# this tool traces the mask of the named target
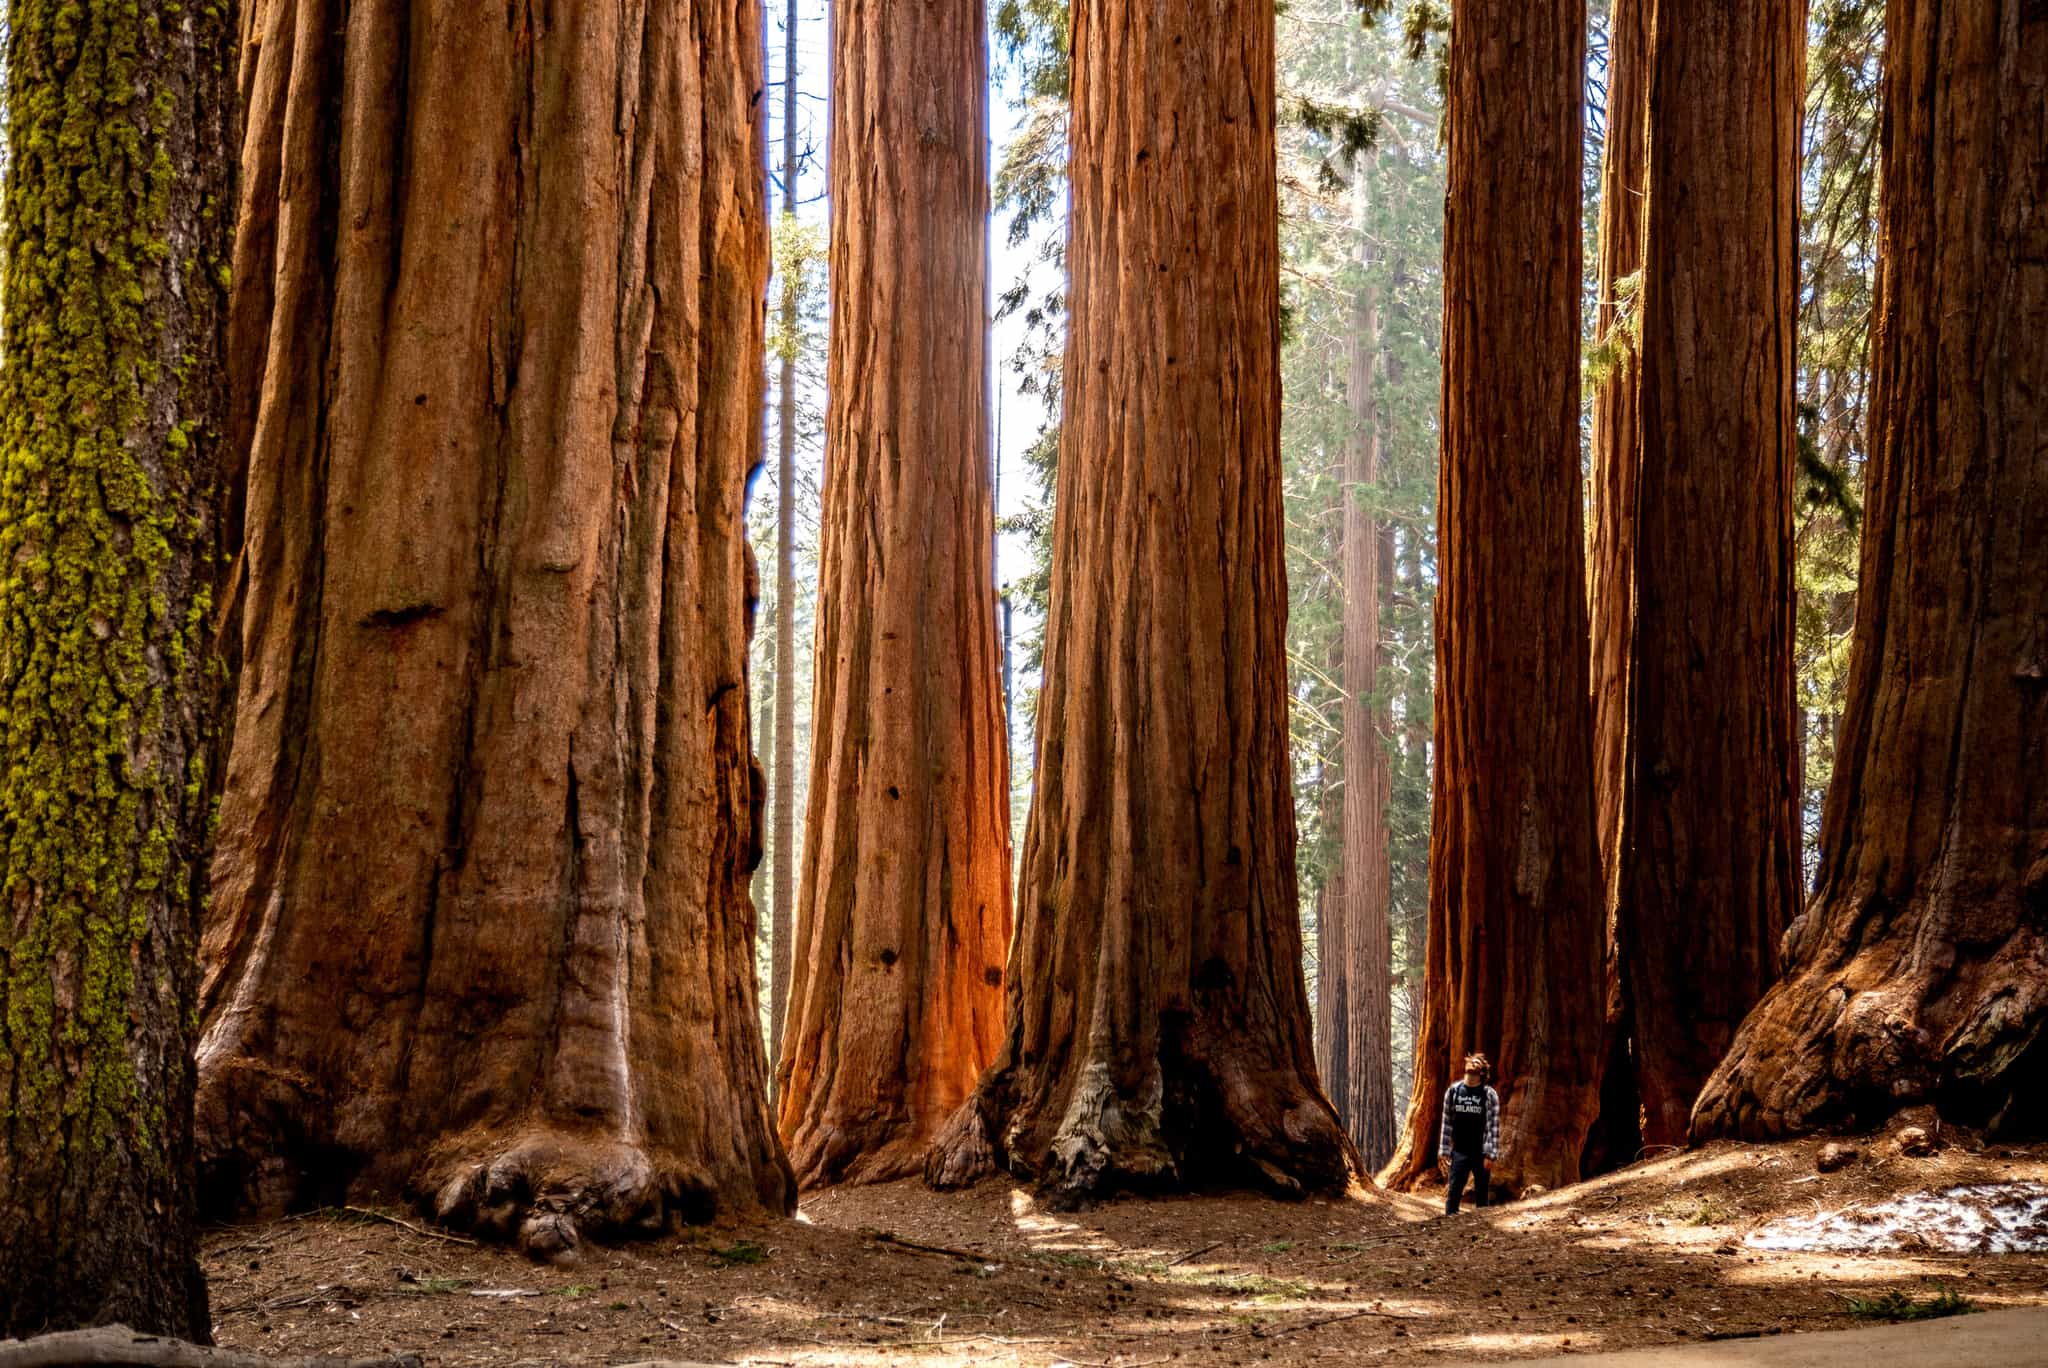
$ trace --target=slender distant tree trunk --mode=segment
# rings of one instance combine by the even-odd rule
[[[1954,1121],[2038,1135],[2048,1120],[2048,785],[2048,413],[2048,268],[2040,207],[2048,195],[2048,11],[2022,0],[1963,5],[1895,0],[1887,8],[1878,286],[1867,490],[1854,646],[1814,899],[1785,936],[1789,973],[1752,1012],[1696,1105],[1693,1135],[1776,1136],[1838,1121],[1872,1122],[1905,1103],[1931,1101]]]
[[[1333,873],[1318,893],[1318,988],[1316,1008],[1317,1065],[1320,1077],[1338,1120],[1349,1130],[1350,1013],[1345,938],[1343,878],[1341,870]]]
[[[1343,528],[1345,692],[1342,713],[1345,783],[1342,900],[1345,936],[1348,1049],[1344,1117],[1365,1166],[1374,1170],[1391,1155],[1395,1122],[1391,1046],[1391,937],[1386,816],[1389,774],[1377,700],[1380,626],[1379,547],[1377,529],[1366,502],[1379,477],[1379,430],[1374,385],[1379,349],[1377,294],[1370,284],[1361,286],[1354,299],[1347,393],[1350,427],[1346,448],[1345,508]]]
[[[224,554],[223,352],[233,170],[232,22],[224,8],[184,13],[160,2],[12,0],[4,87],[10,154],[0,211],[6,268],[0,299],[7,337],[0,375],[0,730],[0,902],[0,1339],[116,1321],[205,1343],[212,1338],[193,1204],[191,1016],[196,986],[194,962],[223,699],[213,625]]]
[[[1616,906],[1646,1144],[1683,1145],[1694,1100],[1743,1018],[1777,975],[1777,943],[1799,895],[1793,736],[1791,483],[1796,453],[1797,184],[1805,41],[1805,0],[1774,0],[1683,15],[1653,0],[1648,132],[1648,206],[1643,249],[1640,463],[1635,502],[1632,635]]]
[[[785,263],[781,284],[780,323],[784,343],[778,383],[777,602],[775,653],[772,807],[773,817],[770,1030],[770,1060],[781,1059],[794,947],[795,869],[795,531],[796,370],[794,341],[799,326],[798,285],[793,266]],[[788,0],[785,16],[782,146],[783,215],[795,215],[798,168],[796,144],[798,0]]]
[[[986,402],[986,49],[982,0],[909,7],[888,0],[844,0],[833,14],[831,345],[812,760],[790,1019],[780,1070],[780,1126],[801,1182],[882,1181],[920,1172],[933,1135],[966,1099],[1001,1041],[1003,969],[1009,934],[1009,814],[992,561],[993,517]]]
[[[253,51],[230,349],[239,378],[233,434],[250,449],[247,545],[239,563],[244,664],[205,945],[199,1123],[212,1205],[270,1210],[354,1194],[416,1197],[441,1217],[556,1255],[587,1233],[645,1233],[726,1211],[789,1210],[794,1189],[769,1116],[753,957],[744,487],[759,450],[765,231],[759,156],[759,10],[598,0],[562,12],[431,0],[400,9],[272,0]]]
[[[1284,644],[1286,601],[1279,451],[1277,186],[1274,177],[1274,11],[1268,0],[1214,0],[1179,6],[1084,0],[1074,7],[1068,331],[1051,598],[1040,719],[1038,779],[1027,833],[1003,1054],[943,1136],[928,1175],[941,1184],[965,1181],[997,1161],[1061,1201],[1130,1188],[1254,1183],[1285,1195],[1341,1188],[1353,1153],[1316,1079],[1297,910]]]
[[[1495,1060],[1503,1103],[1501,1160],[1494,1172],[1505,1191],[1574,1180],[1597,1106],[1604,1013],[1602,897],[1594,819],[1578,425],[1580,180],[1585,9],[1575,0],[1474,0],[1457,8],[1450,57],[1442,470],[1439,501],[1438,689],[1426,1005],[1404,1138],[1382,1180],[1405,1186],[1436,1166],[1441,1097],[1465,1051],[1482,1050]]]
[[[1626,316],[1639,316],[1646,182],[1646,152],[1652,0],[1614,0],[1609,19],[1606,126],[1602,157],[1598,253],[1599,296],[1596,335],[1613,359],[1593,395],[1591,432],[1593,521],[1588,583],[1591,640],[1596,818],[1607,919],[1607,1011],[1600,1115],[1585,1155],[1585,1171],[1597,1172],[1629,1163],[1642,1144],[1639,1096],[1631,1050],[1633,1027],[1626,965],[1619,942],[1615,901],[1628,701],[1627,682],[1635,619],[1632,582],[1636,529],[1636,488],[1640,466],[1640,370],[1637,345],[1623,326]]]

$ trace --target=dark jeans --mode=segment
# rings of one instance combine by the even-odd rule
[[[1489,1193],[1490,1175],[1484,1158],[1453,1151],[1451,1159],[1445,1210],[1447,1214],[1456,1214],[1460,1207],[1468,1177],[1472,1180],[1476,1207],[1485,1207]]]

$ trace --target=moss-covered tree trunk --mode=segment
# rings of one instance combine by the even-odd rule
[[[1878,285],[1865,517],[1851,670],[1823,822],[1822,860],[1814,897],[1786,935],[1787,974],[1748,1017],[1692,1113],[1693,1135],[1775,1136],[1840,1121],[1873,1122],[1905,1103],[1930,1100],[1956,1121],[2038,1135],[2048,1118],[2048,738],[2048,220],[2048,11],[2028,0],[1985,0],[1971,5],[1895,0],[1887,7]]]
[[[1036,790],[1027,832],[1002,1055],[942,1137],[927,1174],[942,1184],[965,1181],[998,1162],[1065,1201],[1122,1189],[1246,1182],[1287,1194],[1341,1187],[1353,1153],[1316,1079],[1297,910],[1284,644],[1286,601],[1279,448],[1277,188],[1274,173],[1274,12],[1269,0],[1211,0],[1179,5],[1083,0],[1073,7],[1069,331]]]
[[[1647,189],[1641,295],[1640,462],[1633,509],[1632,625],[1615,895],[1617,944],[1626,967],[1634,1071],[1647,1144],[1683,1145],[1694,1100],[1745,1015],[1777,976],[1777,942],[1799,899],[1792,694],[1792,479],[1796,453],[1797,184],[1805,41],[1805,0],[1770,0],[1701,12],[1652,0]]]
[[[227,11],[138,0],[12,0],[5,63],[8,138],[0,383],[0,845],[0,1338],[112,1321],[210,1343],[210,1317],[197,1252],[192,1176],[194,959],[224,691],[212,627],[223,558],[224,335],[233,169],[232,25]]]
[[[1579,0],[1474,0],[1457,8],[1449,70],[1443,423],[1439,510],[1438,679],[1426,1001],[1405,1133],[1382,1181],[1408,1185],[1436,1166],[1442,1095],[1466,1051],[1483,1050],[1497,1063],[1503,1107],[1499,1180],[1507,1191],[1574,1180],[1597,1107],[1604,1018],[1603,903],[1594,820],[1579,427],[1580,218],[1585,10]]]
[[[830,371],[812,759],[791,1006],[777,1088],[781,1130],[802,1182],[879,1181],[920,1173],[933,1136],[967,1097],[1001,1041],[1003,969],[1011,922],[1008,786],[993,576],[993,511],[986,399],[986,50],[983,0],[905,6],[892,0],[844,0],[834,13]]]
[[[635,1234],[727,1211],[789,1210],[794,1188],[768,1112],[746,879],[755,858],[748,737],[745,479],[760,450],[764,258],[760,7],[601,0],[570,7],[270,0],[252,46],[231,346],[251,470],[239,606],[245,659],[205,944],[199,1138],[214,1205],[268,1210],[352,1193],[415,1197],[442,1218],[558,1254],[587,1232]]]

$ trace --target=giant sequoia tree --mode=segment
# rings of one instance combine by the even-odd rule
[[[768,1116],[754,977],[742,498],[758,441],[765,234],[756,109],[761,90],[759,8],[607,0],[556,10],[436,0],[395,8],[274,0],[253,9],[231,350],[240,378],[232,433],[249,447],[246,547],[238,568],[243,665],[204,957],[200,1146],[216,1204],[272,1208],[352,1191],[416,1194],[442,1216],[555,1253],[587,1229],[641,1231],[731,1208],[787,1210],[794,1190]]]
[[[221,691],[212,623],[222,557],[223,338],[232,164],[232,28],[223,8],[189,11],[155,0],[13,0],[6,55],[8,174],[3,195],[5,359],[0,366],[0,837],[5,852],[0,950],[0,1338],[109,1321],[208,1342],[211,1330],[193,1220],[191,1012]]]
[[[2035,1132],[2048,1122],[2040,1081],[2048,1067],[2048,695],[2048,271],[2040,207],[2048,191],[2048,12],[2025,0],[1959,5],[1893,0],[1887,9],[1878,292],[1865,522],[1851,675],[1825,814],[1817,892],[1786,937],[1788,973],[1748,1018],[1694,1110],[1693,1133],[1772,1136],[1840,1120],[1873,1121],[1906,1101],[1931,1100],[1953,1119]]]
[[[1776,977],[1778,939],[1798,900],[1792,665],[1792,482],[1796,443],[1794,396],[1799,120],[1803,89],[1805,0],[1770,0],[1694,13],[1652,0],[1647,131],[1647,204],[1641,291],[1640,456],[1632,506],[1602,508],[1602,518],[1630,519],[1632,619],[1616,879],[1616,937],[1623,962],[1645,1142],[1683,1145],[1693,1102],[1743,1017]]]
[[[1591,503],[1593,512],[1588,573],[1594,742],[1596,825],[1607,906],[1609,974],[1600,1120],[1587,1155],[1590,1164],[1601,1169],[1630,1161],[1641,1148],[1640,1109],[1630,1051],[1632,1028],[1625,964],[1613,935],[1628,696],[1627,679],[1635,618],[1633,588],[1636,483],[1640,464],[1639,390],[1636,336],[1641,279],[1651,0],[1614,0],[1608,24],[1606,125],[1602,151],[1598,232],[1596,347],[1605,360],[1591,405]]]
[[[1442,1093],[1465,1051],[1482,1049],[1496,1060],[1503,1089],[1503,1156],[1496,1172],[1510,1191],[1534,1181],[1550,1186],[1573,1179],[1597,1108],[1602,1021],[1603,903],[1594,828],[1578,427],[1579,227],[1585,9],[1576,0],[1474,0],[1457,8],[1449,60],[1444,364],[1437,629],[1438,683],[1426,999],[1404,1139],[1383,1176],[1391,1184],[1412,1182],[1435,1165]]]
[[[849,0],[834,11],[830,373],[811,785],[791,1001],[777,1095],[782,1132],[803,1182],[879,1181],[919,1172],[934,1134],[968,1096],[998,1045],[1011,899],[1007,763],[998,668],[985,388],[986,50],[982,0],[910,8],[889,0]]]
[[[1283,631],[1286,607],[1279,456],[1277,189],[1274,174],[1274,11],[1268,0],[1208,0],[1178,5],[1082,0],[1073,7],[1069,327],[1036,792],[1027,832],[1003,1053],[941,1138],[927,1174],[942,1185],[969,1180],[997,1162],[1064,1199],[1126,1187],[1250,1181],[1287,1194],[1344,1183],[1351,1150],[1316,1080],[1297,919]]]

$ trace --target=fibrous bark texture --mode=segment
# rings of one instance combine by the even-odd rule
[[[14,0],[8,8],[5,84],[8,174],[1,206],[5,356],[0,362],[0,911],[0,1337],[125,1319],[156,1332],[211,1339],[192,1197],[194,959],[224,693],[212,627],[223,553],[224,328],[233,167],[232,23],[221,7],[190,11],[156,0]]]
[[[1616,937],[1626,968],[1635,1075],[1646,1144],[1683,1145],[1694,1099],[1747,1013],[1777,976],[1777,943],[1799,899],[1792,663],[1792,482],[1796,451],[1797,185],[1806,3],[1778,0],[1695,13],[1652,0],[1647,217],[1641,302],[1640,463],[1632,531],[1634,607],[1616,892]]]
[[[1855,636],[1815,896],[1785,936],[1787,975],[1752,1012],[1695,1107],[1693,1135],[1776,1136],[1834,1122],[1873,1120],[1908,1102],[1931,1101],[1955,1121],[2026,1133],[2048,1126],[2041,1081],[2048,1068],[2048,219],[2048,11],[2022,0],[1953,5],[1896,0],[1887,7],[1878,290],[1871,431]]]
[[[966,1099],[1001,1041],[1003,964],[1010,930],[1008,784],[993,588],[993,517],[985,391],[986,62],[982,0],[908,7],[891,0],[847,0],[834,12],[830,365],[812,760],[791,1007],[777,1092],[782,1134],[801,1182],[880,1181],[919,1173],[934,1134]]]
[[[1607,368],[1593,395],[1590,440],[1593,519],[1588,577],[1591,646],[1596,820],[1607,918],[1607,1011],[1600,1115],[1585,1155],[1588,1172],[1630,1163],[1641,1148],[1640,1106],[1630,1051],[1632,1028],[1626,969],[1616,935],[1615,887],[1627,717],[1627,679],[1635,616],[1633,585],[1636,486],[1640,463],[1639,395],[1640,381],[1637,347],[1646,183],[1645,171],[1651,0],[1615,0],[1609,15],[1606,126],[1602,153],[1596,338],[1608,357]]]
[[[1382,1180],[1404,1186],[1435,1166],[1442,1094],[1466,1051],[1483,1050],[1496,1063],[1503,1104],[1501,1156],[1495,1180],[1511,1192],[1533,1182],[1551,1186],[1574,1179],[1597,1106],[1604,1010],[1602,894],[1594,829],[1587,627],[1578,432],[1579,218],[1585,9],[1573,0],[1476,0],[1457,9],[1450,58],[1442,470],[1439,497],[1436,730],[1426,1004],[1404,1137]]]
[[[1395,1124],[1391,1040],[1391,936],[1387,825],[1390,776],[1382,725],[1384,709],[1376,702],[1380,648],[1379,538],[1369,505],[1379,474],[1380,443],[1374,385],[1379,358],[1379,322],[1375,291],[1365,284],[1354,298],[1347,398],[1351,428],[1346,445],[1343,574],[1344,697],[1342,712],[1344,769],[1343,872],[1337,902],[1344,924],[1346,1030],[1349,1036],[1345,1073],[1324,1083],[1347,1094],[1342,1114],[1363,1163],[1371,1170],[1391,1157]]]
[[[769,1117],[754,973],[746,659],[748,572],[739,514],[759,442],[765,244],[756,106],[760,91],[759,9],[607,0],[566,7],[269,0],[246,52],[247,122],[231,345],[239,375],[236,435],[249,443],[247,530],[240,580],[244,669],[203,956],[200,1146],[214,1206],[269,1209],[351,1193],[416,1196],[442,1218],[558,1254],[587,1232],[635,1234],[729,1210],[788,1210],[794,1189]]]
[[[1085,0],[1074,6],[1069,326],[1037,783],[1027,832],[1003,1053],[942,1137],[927,1174],[942,1185],[967,1180],[998,1161],[1063,1201],[1128,1188],[1247,1182],[1288,1194],[1341,1187],[1352,1152],[1316,1079],[1297,916],[1283,631],[1286,606],[1279,454],[1277,187],[1274,178],[1274,14],[1266,0],[1208,0],[1173,6]]]

